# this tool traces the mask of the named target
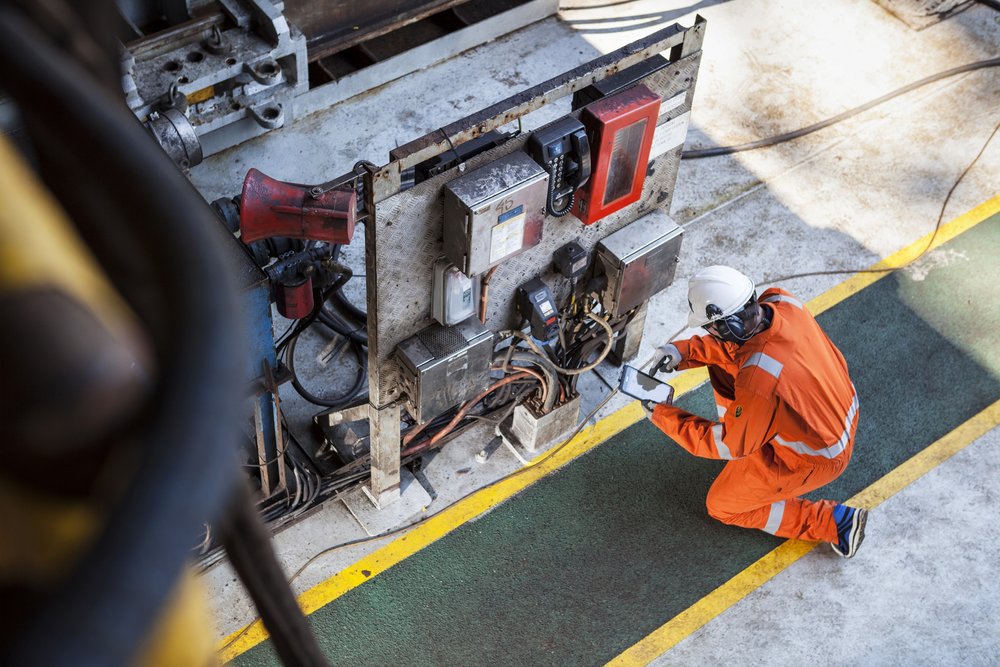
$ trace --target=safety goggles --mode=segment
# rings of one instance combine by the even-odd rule
[[[712,335],[721,340],[727,340],[726,336],[729,334],[729,328],[724,320],[717,320],[715,321],[711,321],[707,323],[702,327]]]

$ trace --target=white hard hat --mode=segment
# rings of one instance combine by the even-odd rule
[[[755,288],[753,281],[739,271],[726,266],[714,265],[702,269],[689,279],[688,298],[690,310],[688,323],[690,327],[701,327],[713,320],[733,314],[741,310],[754,294]],[[715,318],[710,317],[706,311],[710,303],[716,306],[722,313]]]

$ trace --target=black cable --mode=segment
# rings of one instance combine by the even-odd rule
[[[340,335],[339,339],[332,349],[328,353],[324,353],[324,357],[328,360],[333,360],[339,357],[345,347],[351,343],[351,339]]]
[[[276,339],[275,346],[277,350],[279,344],[286,340],[290,336],[291,332],[295,327],[297,325],[297,321],[292,321],[285,329],[281,335]]]
[[[618,392],[617,388],[608,394],[576,427],[561,443],[548,450],[545,454],[531,463],[467,493],[435,512],[404,526],[373,536],[361,538],[324,548],[305,561],[287,580],[290,586],[306,569],[320,558],[335,551],[380,540],[398,535],[428,521],[476,494],[494,487],[518,476],[548,460],[569,445],[582,430],[593,416],[611,400]],[[250,630],[257,621],[250,623],[224,645],[220,650],[224,650],[232,646]]]
[[[367,382],[367,353],[363,344],[345,337],[341,343],[350,342],[358,364],[358,369],[354,385],[347,392],[335,398],[315,396],[302,385],[295,368],[294,354],[298,338],[305,329],[297,332],[288,339],[284,352],[285,363],[291,376],[293,387],[300,396],[310,402],[321,407],[334,408],[344,407],[367,394],[364,390]]]
[[[255,470],[274,464],[283,458],[287,450],[287,444],[276,453],[274,458],[266,461],[250,464],[246,463],[242,464],[242,467]]]
[[[314,478],[312,471],[292,456],[289,460],[292,467],[301,479],[302,496],[300,501],[291,505],[290,511],[286,511],[282,516],[293,515],[300,509],[310,506],[319,491],[319,485]]]
[[[242,362],[236,292],[214,229],[219,227],[211,210],[122,102],[7,3],[0,6],[0,83],[21,110],[38,153],[44,157],[46,180],[91,244],[91,248],[104,266],[131,267],[137,258],[118,253],[124,243],[139,251],[149,281],[118,286],[153,335],[160,375],[155,396],[131,440],[136,460],[103,525],[52,594],[25,620],[9,653],[0,657],[0,663],[23,665],[128,665],[163,608],[206,518],[215,519],[237,480],[236,441],[241,408],[238,400]],[[87,42],[91,37],[78,31],[73,38]],[[59,628],[59,641],[52,641],[52,628]],[[131,223],[119,228],[110,221]]]
[[[318,320],[325,326],[334,332],[366,346],[368,345],[367,329],[364,324],[352,327],[336,313],[323,307],[318,314]]]
[[[759,140],[737,145],[709,148],[692,149],[682,153],[681,159],[695,159],[729,154],[766,147],[801,137],[847,119],[894,98],[931,83],[962,73],[989,67],[1000,66],[1000,57],[963,65],[926,77],[859,106],[827,119],[800,129]]]
[[[367,312],[359,308],[344,295],[342,289],[337,291],[333,294],[332,299],[336,305],[342,309],[342,311],[362,323],[367,323]]]
[[[362,394],[367,383],[367,354],[359,343],[352,341],[351,345],[359,366],[354,385],[341,395],[333,397],[320,397],[313,394],[302,385],[295,369],[295,350],[299,336],[297,335],[291,338],[287,346],[285,356],[285,363],[290,373],[293,386],[302,398],[314,404],[329,408],[340,408],[348,405]]]
[[[358,307],[343,294],[343,288],[338,288],[331,297],[335,302],[345,313],[363,323],[367,323],[367,312]],[[339,260],[340,253],[342,249],[342,245],[338,244],[332,248],[332,256],[335,261]]]
[[[563,217],[571,210],[575,201],[575,193],[572,193],[563,198],[567,200],[564,206],[560,208],[555,208],[551,193],[552,189],[551,180],[550,183],[550,193],[546,204],[547,212],[550,216],[557,217]]]
[[[328,663],[319,646],[307,620],[301,611],[271,545],[271,537],[257,513],[245,485],[240,490],[220,527],[221,539],[231,564],[254,601],[264,623],[272,635],[272,643],[282,664],[309,667],[326,667]]]
[[[816,276],[852,274],[887,273],[893,272],[911,265],[922,257],[932,248],[941,228],[945,212],[952,195],[967,174],[978,161],[1000,128],[999,122],[985,142],[975,157],[962,172],[950,189],[943,203],[936,223],[930,238],[925,246],[915,257],[898,267],[875,269],[856,269],[834,270],[807,272],[787,275],[762,280],[759,284],[773,284],[797,278]]]

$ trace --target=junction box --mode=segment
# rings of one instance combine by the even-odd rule
[[[422,423],[471,398],[488,386],[493,350],[493,334],[474,317],[450,327],[434,324],[399,344],[397,352],[403,371],[403,381],[406,388],[406,408],[418,423]]]
[[[545,200],[549,174],[525,153],[517,151],[487,164],[446,184],[444,188],[444,251],[448,258],[469,277],[477,275],[541,242],[545,213]]]
[[[664,289],[672,283],[676,271],[683,231],[663,210],[656,210],[604,238],[597,244],[596,255],[600,267],[608,281],[602,295],[602,302],[613,316],[618,316],[645,302],[653,295]]]
[[[547,414],[540,414],[530,406],[523,404],[516,406],[511,417],[498,426],[498,434],[511,444],[532,452],[570,433],[577,425],[579,414],[580,395],[577,396],[563,404],[555,407]]]

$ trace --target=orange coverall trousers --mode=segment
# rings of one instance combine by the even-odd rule
[[[826,500],[810,501],[799,497],[836,479],[848,465],[853,449],[854,431],[844,452],[832,459],[820,458],[792,467],[776,453],[773,446],[765,445],[748,456],[729,461],[710,488],[706,498],[707,510],[710,516],[726,524],[762,530],[780,537],[829,542],[837,542],[836,524],[833,518],[834,502]],[[708,371],[719,409],[728,409],[734,397],[733,378],[715,366],[709,366]]]

